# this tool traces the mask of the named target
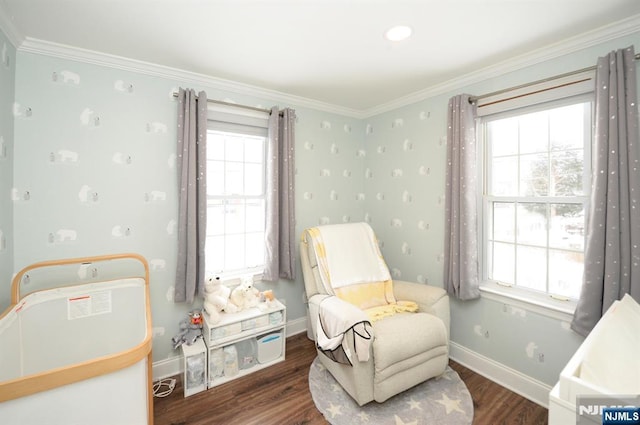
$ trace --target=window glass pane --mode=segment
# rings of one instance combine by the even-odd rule
[[[513,157],[493,158],[491,161],[491,181],[490,194],[496,196],[512,196],[518,193],[518,156],[511,156]]]
[[[255,196],[263,194],[263,179],[264,173],[263,169],[262,164],[255,164],[249,163],[244,166],[245,176],[245,186],[244,191],[245,195],[250,196]]]
[[[220,196],[224,194],[224,186],[225,182],[224,173],[224,161],[207,161],[207,184],[207,195],[214,196]]]
[[[240,195],[244,194],[244,167],[242,163],[234,162],[227,162],[225,169],[225,195]]]
[[[520,154],[540,152],[545,152],[548,150],[549,142],[548,136],[549,132],[548,123],[548,115],[547,111],[543,111],[539,112],[533,113],[520,117],[519,124]]]
[[[550,256],[549,263],[549,292],[551,293],[576,299],[580,296],[584,266],[584,254],[579,252],[571,252],[555,250],[551,249],[549,252]]]
[[[247,267],[255,267],[264,264],[265,249],[264,232],[258,232],[256,233],[247,233],[246,238],[246,255]]]
[[[511,203],[493,202],[493,213],[492,222],[493,234],[490,233],[493,240],[508,242],[515,242],[515,204]]]
[[[207,135],[207,146],[206,144],[207,158],[209,160],[224,160],[224,138],[222,135],[212,132],[208,132]]]
[[[254,269],[264,264],[265,243],[264,238],[266,202],[264,198],[265,174],[264,158],[265,154],[265,137],[248,134],[213,130],[209,130],[207,142],[207,239],[205,247],[206,269],[211,273],[232,275],[243,272],[248,268]]]
[[[520,196],[525,196],[529,197],[538,196],[548,196],[548,154],[544,154],[536,154],[524,155],[520,157]]]
[[[244,140],[245,146],[245,162],[260,163],[264,162],[263,144],[264,146],[264,138],[248,137]]]
[[[253,200],[247,200],[246,207],[246,232],[254,232],[263,231],[265,228],[265,201],[262,199],[257,199]]]
[[[206,233],[208,236],[219,235],[224,235],[225,211],[224,201],[220,200],[208,200],[207,219],[207,229]]]
[[[551,157],[551,179],[550,196],[579,196],[583,194],[583,177],[584,159],[583,150],[565,150],[552,152]]]
[[[225,239],[225,256],[225,271],[234,270],[239,270],[245,268],[245,240],[244,234],[237,234],[233,235],[227,235]]]
[[[517,211],[518,243],[523,244],[541,246],[546,246],[547,242],[547,225],[546,212],[547,206],[543,203],[519,203]]]
[[[523,246],[519,245],[517,248],[517,264],[516,277],[518,286],[522,286],[531,289],[546,292],[547,268],[546,249]]]
[[[504,283],[515,284],[514,276],[515,256],[515,245],[503,243],[495,242],[493,244],[492,267],[490,278]]]
[[[225,234],[235,234],[244,232],[245,216],[244,200],[240,199],[230,199],[226,205],[225,214]]]
[[[488,123],[488,137],[490,144],[491,153],[493,157],[516,154],[518,147],[518,122],[517,117],[492,121]]]
[[[550,238],[549,243],[551,247],[584,251],[585,229],[585,216],[583,204],[550,204]]]
[[[483,231],[486,236],[485,265],[487,278],[520,287],[574,298],[578,296],[583,270],[585,238],[585,206],[589,189],[589,149],[591,145],[591,101],[566,106],[554,107],[529,113],[522,109],[522,114],[503,119],[485,121],[486,149],[488,154],[485,166],[487,193],[483,210],[488,216],[483,219]]]
[[[208,273],[214,274],[218,273],[224,269],[225,253],[225,249],[224,236],[210,236],[206,238],[205,247],[205,255],[206,269]]]
[[[244,145],[242,136],[230,135],[225,135],[225,160],[230,161],[240,161],[240,162],[244,160]]]
[[[549,111],[550,121],[550,133],[552,149],[563,149],[578,148],[582,149],[584,145],[585,131],[588,127],[585,124],[585,111],[588,118],[590,111],[590,103],[582,103],[554,109]]]

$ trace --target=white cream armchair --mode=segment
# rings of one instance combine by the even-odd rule
[[[319,359],[337,381],[360,406],[372,401],[383,402],[393,396],[444,372],[448,363],[449,319],[449,299],[444,289],[422,284],[393,280],[393,291],[397,300],[414,301],[418,306],[418,313],[398,313],[373,322],[373,341],[370,345],[369,360],[365,362],[354,360],[351,365],[335,362],[318,350]],[[321,301],[329,296],[321,279],[313,243],[309,241],[308,234],[305,230],[300,248],[300,253],[306,293],[308,301],[308,311],[314,340],[317,341],[317,324]],[[346,350],[355,353],[353,329],[345,333]]]

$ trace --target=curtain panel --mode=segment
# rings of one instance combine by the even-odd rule
[[[265,264],[263,279],[269,281],[276,281],[281,278],[290,280],[295,279],[295,193],[294,189],[295,165],[295,111],[288,108],[284,109],[281,114],[277,107],[272,107],[268,125],[267,170],[267,182],[266,193],[267,205],[265,237],[266,241]]]
[[[207,206],[206,201],[206,146],[207,124],[207,97],[204,90],[197,94],[194,90],[180,88],[178,93],[177,150],[177,168],[179,183],[179,203],[177,235],[178,239],[178,247],[174,302],[193,302],[196,296],[202,296],[205,270],[205,250]]]
[[[469,103],[469,95],[464,94],[452,97],[448,104],[447,157],[445,200],[445,243],[444,274],[445,286],[449,294],[463,300],[478,298],[480,295],[479,286],[478,239],[477,216],[477,196],[478,186],[475,125],[476,107]]]
[[[586,235],[584,277],[581,293],[571,326],[579,334],[586,336],[614,301],[619,300],[627,293],[640,303],[640,170],[640,154],[638,120],[636,66],[633,46],[610,53],[598,59],[596,70],[595,117],[595,137],[593,151],[592,188]]]

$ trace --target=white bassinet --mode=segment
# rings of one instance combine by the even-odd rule
[[[26,424],[71,425],[153,424],[153,397],[151,387],[151,319],[149,293],[149,269],[145,258],[135,254],[118,254],[38,263],[21,270],[12,281],[12,304],[0,317],[0,423],[16,425]]]
[[[615,302],[602,317],[561,372],[559,380],[550,393],[549,398],[549,425],[557,425],[574,424],[580,413],[577,401],[580,396],[611,397],[636,396],[640,395],[640,319],[640,306],[630,295],[625,295],[623,299]]]

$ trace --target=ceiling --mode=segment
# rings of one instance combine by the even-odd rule
[[[364,111],[492,65],[640,14],[640,0],[251,0],[0,0],[0,11],[20,35],[27,40],[43,40],[184,70],[305,98],[359,111]],[[402,42],[390,42],[383,38],[385,30],[396,23],[413,27],[413,38]]]

